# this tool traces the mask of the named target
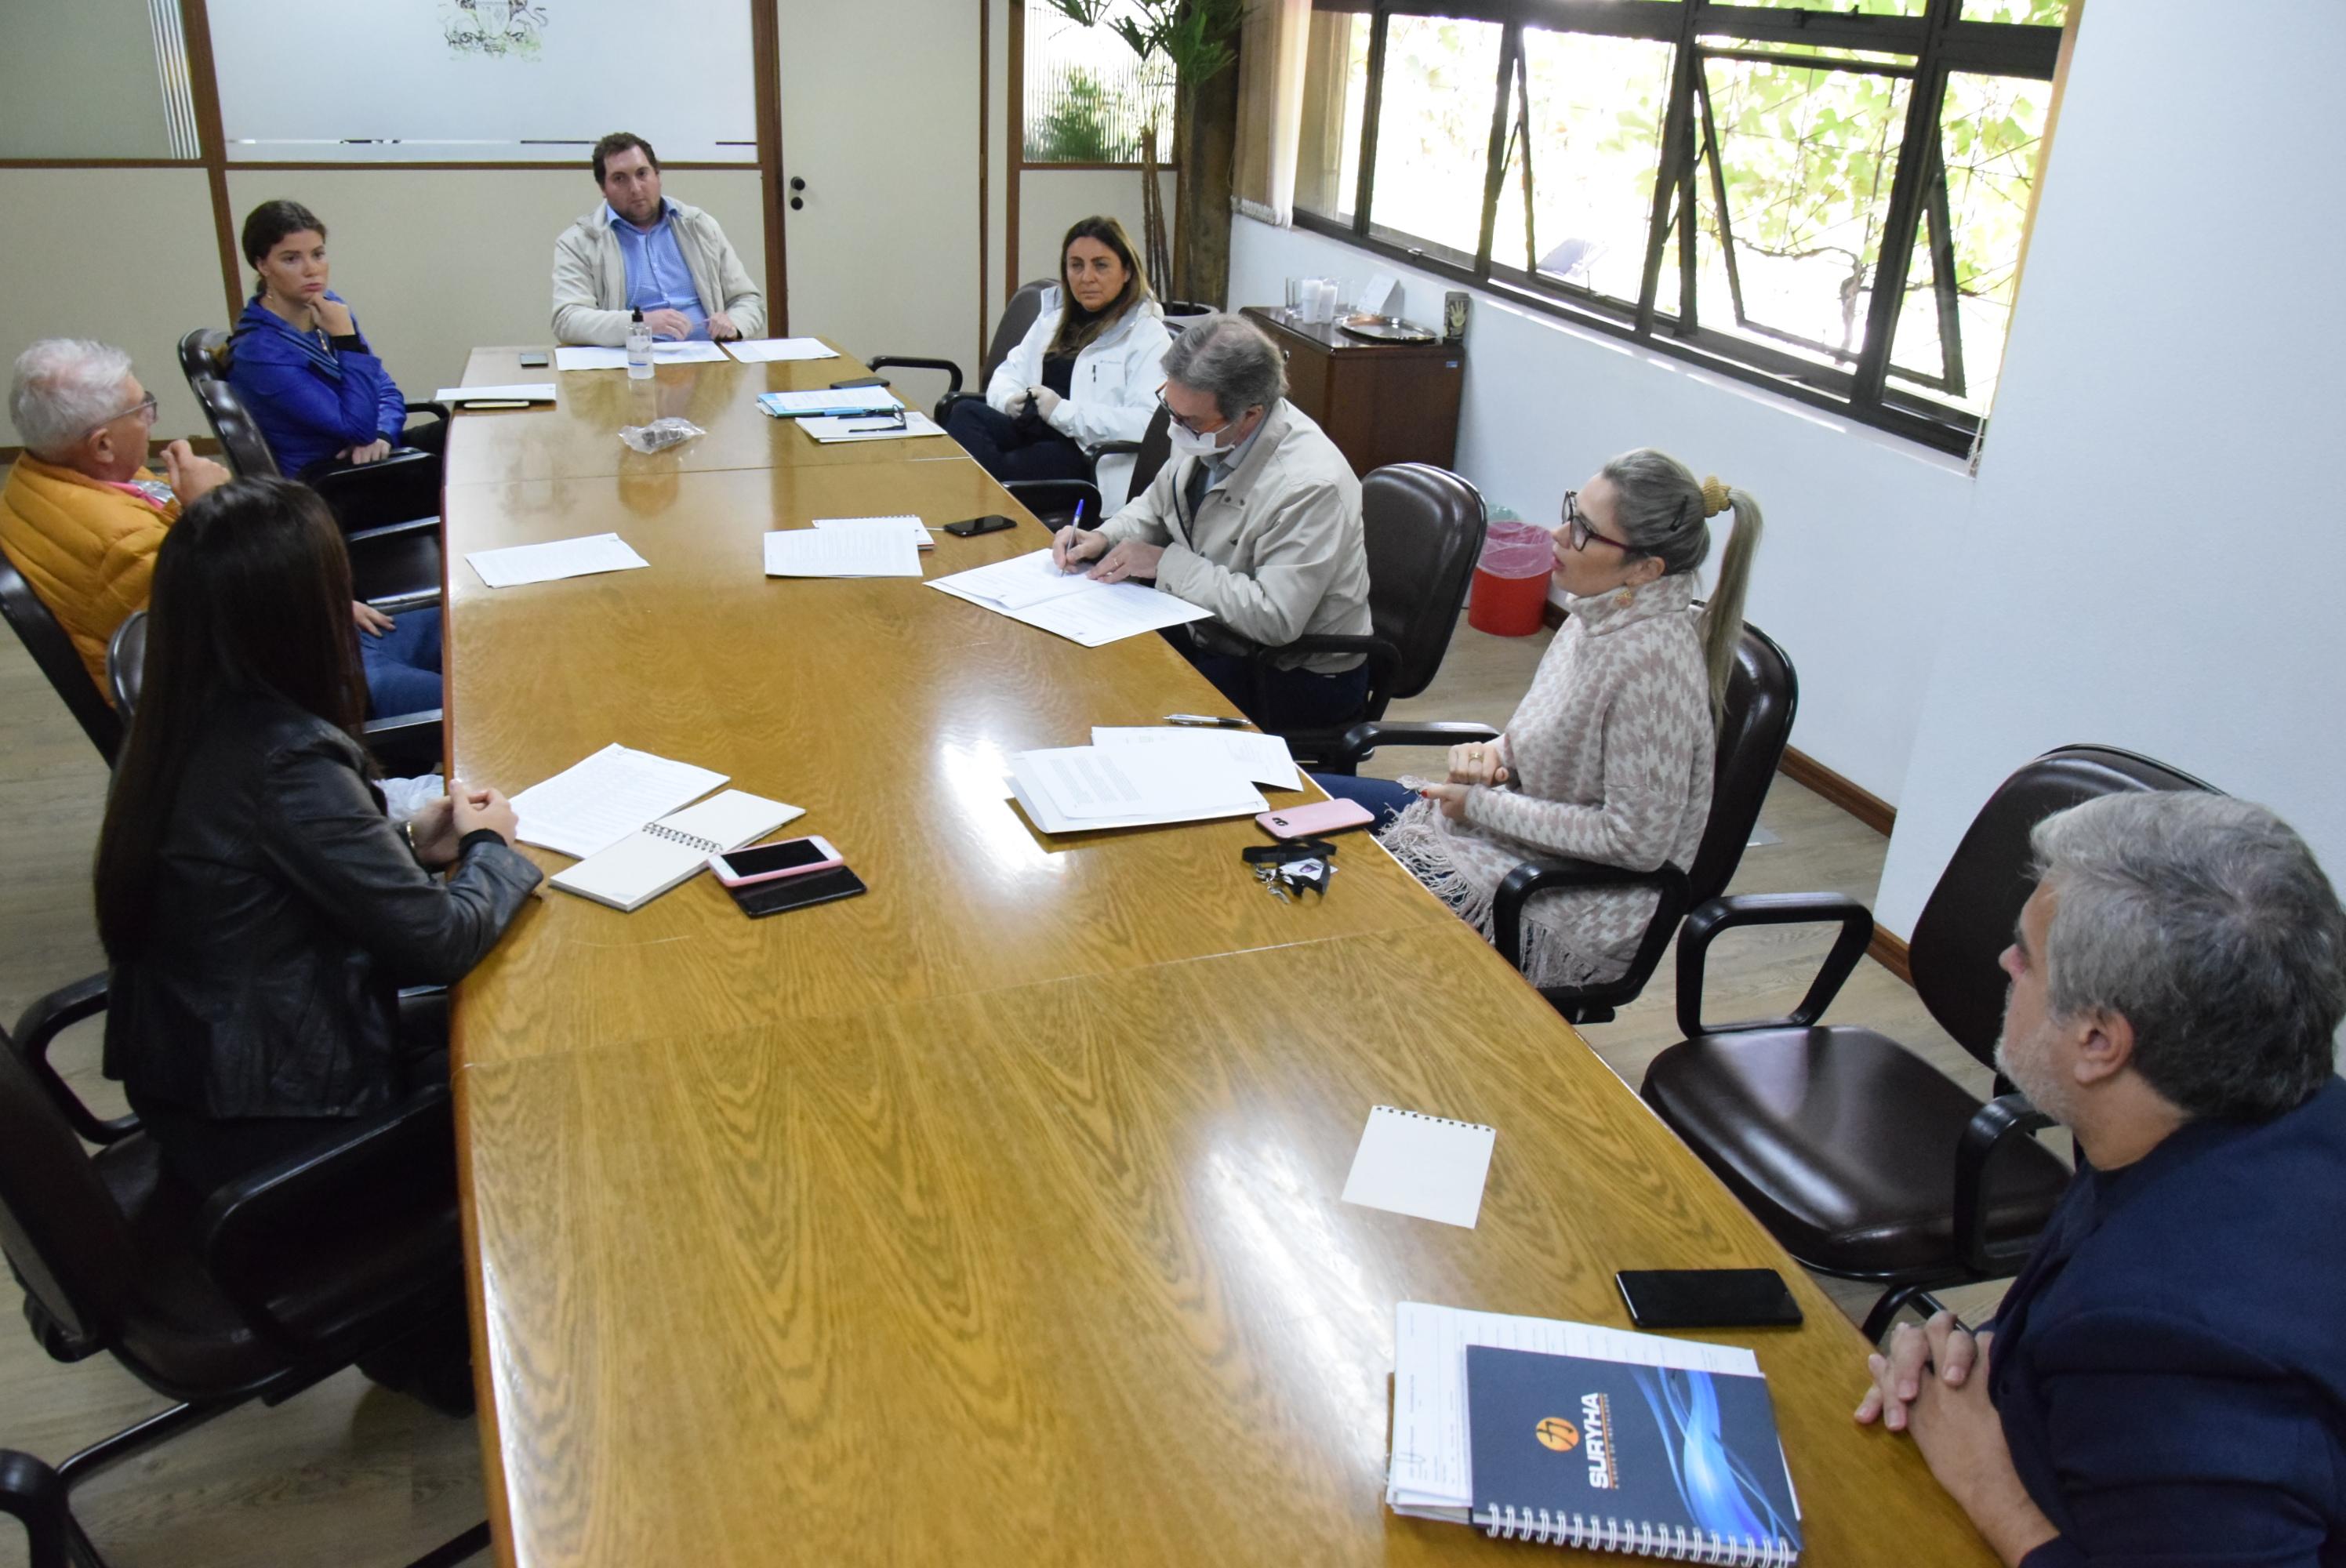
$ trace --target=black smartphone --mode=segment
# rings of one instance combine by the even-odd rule
[[[831,390],[843,390],[871,387],[888,387],[892,383],[886,379],[873,374],[861,377],[837,381],[828,384]]]
[[[972,537],[1015,527],[1015,520],[1006,515],[992,514],[945,524],[944,532],[961,537]]]
[[[518,357],[518,364],[524,368],[543,368],[550,363],[548,353],[542,351],[522,351]]]
[[[1616,1279],[1635,1324],[1645,1329],[1668,1329],[1796,1325],[1802,1321],[1801,1312],[1780,1277],[1773,1269],[1627,1270],[1617,1272]]]

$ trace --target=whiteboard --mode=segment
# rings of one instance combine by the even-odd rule
[[[595,139],[622,128],[645,137],[666,161],[757,161],[750,0],[215,0],[208,6],[227,149],[230,160],[350,161],[467,160],[582,162]]]

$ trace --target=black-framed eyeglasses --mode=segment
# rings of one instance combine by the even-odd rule
[[[158,403],[155,395],[149,392],[138,402],[87,427],[84,434],[91,433],[125,417],[137,413],[150,423],[158,415]]]
[[[1599,532],[1578,507],[1576,490],[1567,490],[1564,494],[1562,520],[1567,531],[1567,541],[1575,551],[1584,550],[1592,539],[1609,544],[1627,554],[1641,554],[1635,545]]]
[[[1201,430],[1190,420],[1173,411],[1160,391],[1157,399],[1158,406],[1172,423],[1178,425],[1192,435],[1204,436],[1217,434],[1232,422],[1225,419],[1212,430]]]

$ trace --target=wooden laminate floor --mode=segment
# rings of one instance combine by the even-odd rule
[[[77,1514],[115,1568],[231,1563],[260,1568],[333,1562],[340,1568],[403,1563],[479,1521],[484,1511],[474,1422],[444,1418],[347,1372],[274,1410],[243,1409],[91,1482],[76,1496]],[[0,642],[0,1018],[13,1019],[38,994],[103,966],[91,920],[88,871],[107,779],[96,754],[16,640]],[[165,1404],[105,1357],[69,1366],[51,1362],[23,1330],[11,1299],[0,1319],[0,1443],[56,1461]],[[1762,812],[1762,825],[1781,840],[1748,850],[1733,887],[1747,891],[1837,891],[1872,900],[1887,841],[1814,794],[1780,776]],[[1548,637],[1492,638],[1462,624],[1440,679],[1425,697],[1396,707],[1393,717],[1505,721]],[[1733,932],[1712,950],[1712,1015],[1749,1017],[1790,1010],[1826,946],[1827,933]],[[1975,1094],[1985,1092],[1989,1074],[1933,1025],[1907,986],[1870,961],[1862,964],[1829,1016],[1870,1023],[1911,1044]],[[1586,1032],[1608,1065],[1634,1086],[1652,1055],[1676,1040],[1667,957],[1655,988],[1615,1022]],[[97,1027],[91,1023],[66,1036],[56,1058],[79,1091],[104,1107],[119,1106],[119,1095],[97,1075]],[[1387,776],[1435,765],[1426,754],[1388,750],[1367,769]],[[1868,1290],[1823,1280],[1852,1317],[1871,1301]],[[0,1568],[23,1563],[21,1541],[0,1526]],[[1996,1286],[1958,1296],[1958,1308],[1977,1313],[1994,1300]],[[1857,1399],[1860,1369],[1851,1367],[1851,1400]]]

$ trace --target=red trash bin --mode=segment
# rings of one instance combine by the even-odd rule
[[[1467,618],[1470,626],[1492,635],[1515,636],[1535,634],[1544,625],[1549,579],[1554,562],[1551,535],[1539,525],[1512,519],[1491,522],[1472,581]]]

